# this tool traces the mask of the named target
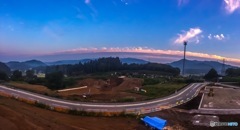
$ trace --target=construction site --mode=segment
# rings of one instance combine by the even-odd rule
[[[68,89],[58,90],[58,95],[63,97],[63,98],[76,100],[87,101],[93,101],[112,102],[116,102],[133,101],[142,100],[147,97],[133,93],[130,93],[130,91],[141,91],[146,92],[146,91],[142,89],[141,90],[143,81],[142,79],[134,78],[126,78],[125,76],[121,76],[121,77],[114,78],[110,78],[106,80],[89,78],[81,80],[78,81],[76,87]]]

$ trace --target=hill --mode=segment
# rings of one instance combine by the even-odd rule
[[[88,62],[92,60],[96,60],[94,59],[83,59],[79,60],[63,60],[52,62],[47,62],[44,64],[50,65],[48,66],[57,65],[69,65],[67,64],[72,65],[80,63],[78,62],[84,63]],[[120,60],[122,63],[133,64],[131,63],[140,64],[145,64],[149,62],[141,59],[131,58],[120,58]]]
[[[0,70],[1,72],[5,72],[6,74],[10,74],[11,72],[10,68],[5,64],[1,62],[0,63]]]
[[[81,63],[85,63],[91,60],[92,59],[84,59],[80,60],[63,60],[52,62],[46,62],[46,64],[50,66],[53,65],[68,65],[68,64],[72,65],[77,64],[81,62]]]
[[[37,60],[28,60],[30,61],[26,61],[22,63],[25,64],[31,67],[32,68],[43,66],[48,66],[46,64],[41,61]]]
[[[28,60],[30,61],[21,62],[15,61],[11,61],[5,64],[12,70],[23,70],[21,71],[27,70],[31,68],[33,68],[43,66],[47,66],[46,64],[40,61],[36,60]]]
[[[16,61],[11,61],[5,64],[12,70],[27,70],[28,68],[32,68],[26,64]]]
[[[140,64],[146,64],[150,62],[140,59],[132,58],[120,58],[120,60],[122,63],[133,64],[131,63]]]
[[[190,60],[186,60],[185,67],[185,73],[188,74],[205,74],[212,68],[213,68],[220,74],[221,74],[222,66],[223,64],[219,62],[213,61],[204,61]],[[176,67],[180,69],[182,71],[183,62],[183,58],[182,60],[176,61],[169,64],[170,65],[174,67]],[[225,70],[229,68],[236,68],[235,66],[227,65],[225,65]]]

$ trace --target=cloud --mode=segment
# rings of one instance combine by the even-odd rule
[[[225,38],[226,37],[222,34],[218,35],[214,35],[214,38],[218,40],[224,40]]]
[[[219,40],[220,40],[220,41],[225,39],[225,38],[224,34],[219,34],[211,36],[213,35],[211,34],[208,35],[208,39],[210,39],[210,40],[214,38],[214,39]]]
[[[85,2],[84,0],[85,4],[90,4],[92,2],[89,0],[85,0]]]
[[[183,31],[183,34],[178,34],[179,37],[176,39],[174,43],[180,44],[184,42],[184,41],[188,41],[192,42],[192,41],[197,43],[199,42],[199,38],[198,35],[202,33],[202,30],[199,28],[190,28],[190,30],[186,32],[187,31]]]
[[[140,55],[140,54],[144,54],[149,58],[150,56],[157,57],[163,57],[161,56],[168,57],[182,57],[183,55],[183,51],[173,50],[169,50],[153,49],[145,47],[129,47],[121,48],[117,47],[113,48],[101,47],[103,48],[80,48],[76,49],[68,50],[57,52],[51,55],[62,54],[77,54],[92,53],[90,54],[97,53],[121,53],[125,54],[130,53]],[[186,53],[188,58],[196,59],[213,60],[220,60],[225,59],[230,63],[237,65],[240,65],[240,59],[225,57],[217,55],[211,54],[201,53],[197,52],[193,52],[187,51]]]
[[[208,36],[208,40],[209,38],[211,41],[212,37],[212,34],[209,34]]]
[[[238,9],[240,8],[240,0],[224,0],[225,4],[225,8],[227,12],[231,14],[232,13]]]

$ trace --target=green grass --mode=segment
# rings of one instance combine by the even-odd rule
[[[220,79],[220,82],[240,82],[240,77],[226,77],[228,76],[224,77],[221,81]]]
[[[142,88],[144,89],[148,92],[147,93],[141,92],[137,92],[137,93],[142,95],[150,97],[148,98],[150,99],[164,97],[172,94],[177,90],[187,85],[186,83],[167,83],[163,84],[159,83],[161,84],[151,85],[147,85]]]

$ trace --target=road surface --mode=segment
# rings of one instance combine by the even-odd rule
[[[113,112],[119,112],[124,111],[128,113],[148,113],[161,110],[161,108],[166,107],[170,107],[175,106],[181,103],[186,102],[190,100],[198,94],[199,90],[203,87],[207,85],[207,83],[193,83],[182,89],[174,94],[171,95],[163,98],[158,99],[139,102],[123,103],[90,103],[73,101],[65,100],[57,98],[47,96],[30,92],[18,89],[15,89],[3,86],[0,85],[0,92],[6,93],[11,95],[15,97],[36,101],[43,103],[52,107],[60,107],[77,110],[93,111],[98,112],[104,111]]]

